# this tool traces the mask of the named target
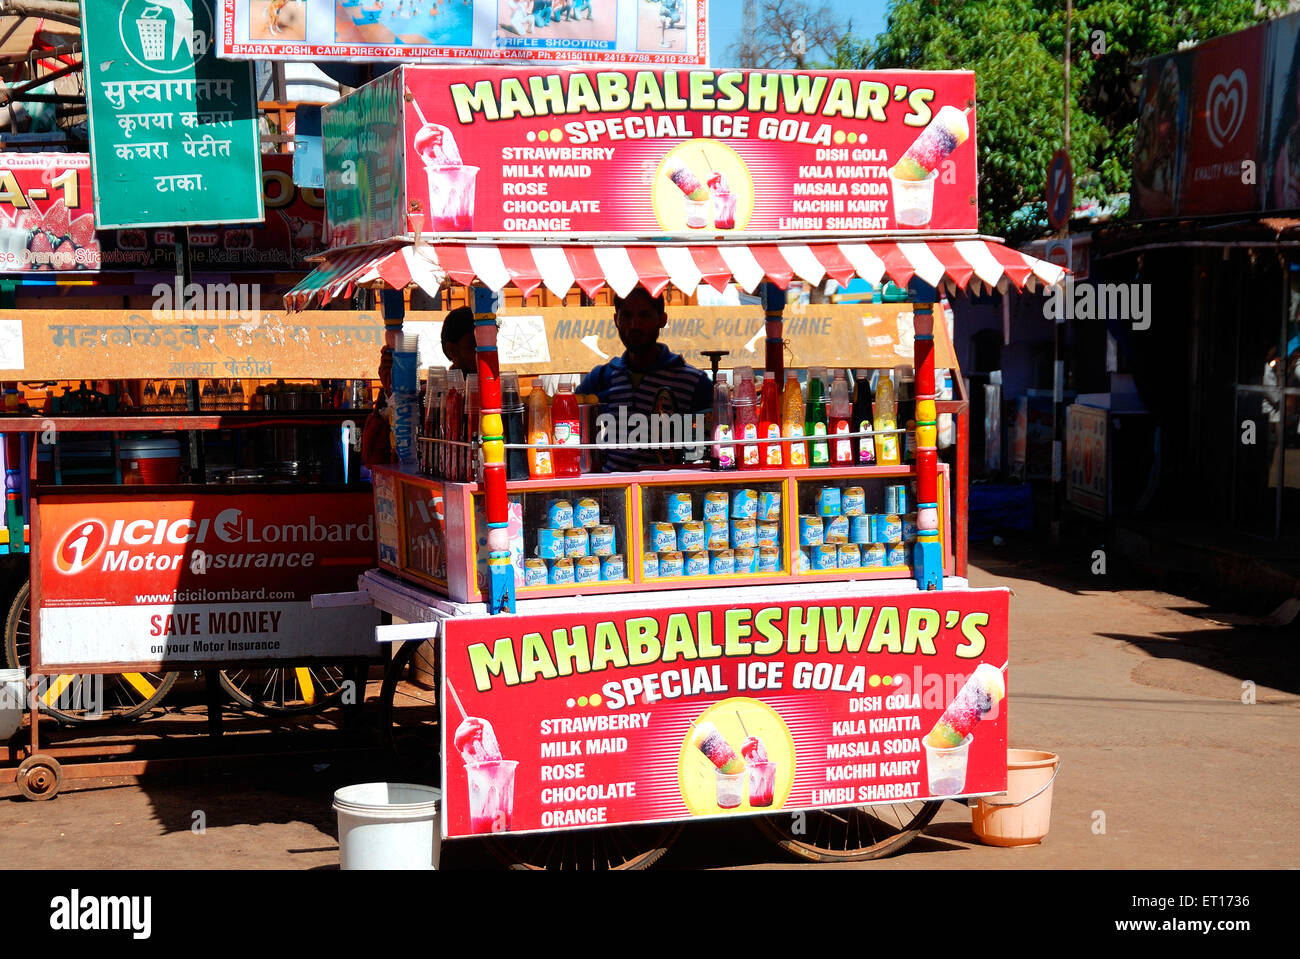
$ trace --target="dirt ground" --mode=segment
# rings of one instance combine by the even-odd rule
[[[1248,625],[1187,599],[1088,577],[1086,556],[1072,569],[1009,553],[984,553],[971,583],[1012,587],[1009,744],[1058,753],[1063,765],[1054,787],[1051,832],[1041,845],[1012,849],[984,847],[975,840],[966,807],[947,802],[925,833],[897,856],[867,863],[812,865],[791,860],[747,821],[690,824],[657,868],[937,870],[941,869],[1288,869],[1300,864],[1294,797],[1300,793],[1300,768],[1294,743],[1300,730],[1300,658],[1292,629]],[[383,780],[391,774],[382,753],[372,746],[310,756],[297,751],[269,761],[232,763],[144,777],[69,781],[56,799],[38,803],[21,799],[12,785],[0,786],[0,863],[31,869],[327,870],[338,868],[337,826],[330,802],[335,788],[351,783]],[[474,841],[448,844],[443,868],[495,868],[496,862]],[[202,703],[194,693],[178,714],[136,726],[137,733],[155,724],[202,723]],[[231,728],[262,723],[230,715]],[[315,735],[331,732],[318,722]]]

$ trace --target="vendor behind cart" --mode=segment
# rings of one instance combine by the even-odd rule
[[[671,414],[689,416],[710,411],[712,404],[712,386],[706,373],[685,363],[684,359],[659,342],[660,331],[666,326],[667,316],[663,294],[655,297],[639,285],[625,298],[614,296],[614,321],[626,352],[590,371],[577,387],[577,393],[595,394],[607,412],[617,415],[620,407],[627,408],[628,423],[633,415]],[[606,450],[603,469],[607,472],[625,471],[677,461],[676,451],[623,449],[615,445]]]

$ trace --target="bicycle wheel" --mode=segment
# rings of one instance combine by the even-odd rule
[[[132,719],[142,716],[159,703],[176,682],[177,673],[125,672],[100,674],[62,674],[42,676],[38,689],[41,712],[69,725]],[[6,660],[12,668],[31,669],[31,629],[30,580],[19,589],[6,619],[4,652]]]
[[[759,827],[780,847],[801,858],[816,862],[840,862],[872,860],[897,852],[914,839],[934,817],[942,804],[941,800],[793,812],[785,815],[762,817],[757,820]]]
[[[396,652],[386,669],[380,697],[382,733],[390,758],[397,765],[396,774],[404,781],[432,785],[441,783],[441,765],[440,714],[437,698],[440,676],[440,665],[435,654],[436,643],[427,641],[406,641]],[[429,689],[404,677],[407,665],[420,664],[425,675],[433,675],[433,688]]]
[[[335,664],[278,668],[225,669],[219,672],[219,684],[233,700],[242,706],[267,715],[308,713],[329,707],[341,699],[348,683],[348,668]]]
[[[562,870],[625,871],[646,869],[659,860],[684,828],[680,822],[654,825],[545,833],[508,839],[486,838],[489,849],[498,860],[511,869],[528,870]]]

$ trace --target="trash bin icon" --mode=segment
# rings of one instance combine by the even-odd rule
[[[161,7],[149,7],[136,22],[145,61],[158,61],[166,59],[166,31],[167,21],[158,18],[162,12]]]

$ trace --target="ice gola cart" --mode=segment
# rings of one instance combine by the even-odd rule
[[[965,413],[962,397],[941,409],[934,383],[936,340],[955,367],[935,306],[940,294],[1058,283],[1063,271],[975,235],[974,78],[966,74],[483,69],[470,82],[445,69],[403,67],[325,110],[328,212],[339,247],[288,298],[299,309],[349,295],[358,285],[439,295],[460,289],[473,301],[477,347],[479,479],[460,483],[407,466],[375,470],[377,568],[362,577],[359,597],[403,620],[380,638],[408,640],[394,656],[383,696],[398,751],[419,743],[401,710],[405,665],[426,663],[425,717],[437,723],[432,770],[444,785],[444,837],[484,836],[513,861],[531,865],[642,865],[655,859],[685,820],[755,814],[784,846],[812,858],[868,858],[898,848],[930,821],[942,798],[993,794],[1005,789],[1007,591],[971,589],[964,578],[964,458],[956,482],[936,449],[939,413]],[[692,468],[508,481],[499,372],[580,372],[619,350],[608,309],[589,304],[640,285],[651,292],[741,289],[758,295],[762,308],[674,308],[668,331],[754,358],[782,383],[787,345],[800,365],[914,367],[915,456],[899,465],[799,466],[720,472]],[[786,316],[791,283],[830,292],[857,279],[906,291],[906,305],[817,305],[825,329],[806,343],[807,310]],[[903,544],[888,563],[867,565],[862,547]],[[587,576],[552,575],[571,545]],[[915,513],[914,543],[892,527],[898,510]],[[401,298],[388,297],[390,334],[401,330]],[[826,566],[826,546],[843,546],[847,562]],[[855,428],[845,441],[874,443],[874,431]],[[735,560],[762,541],[763,563]],[[466,448],[450,441],[435,464]]]

